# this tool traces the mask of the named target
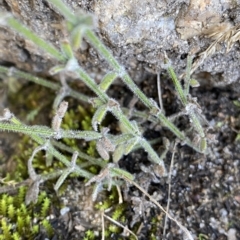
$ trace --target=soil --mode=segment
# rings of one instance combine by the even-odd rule
[[[119,166],[133,174],[137,183],[142,187],[165,208],[169,200],[169,213],[190,231],[194,239],[209,239],[216,240],[220,239],[233,240],[240,239],[240,190],[239,186],[240,176],[240,152],[239,141],[236,141],[237,133],[240,126],[240,108],[233,103],[239,96],[229,88],[218,88],[210,86],[200,87],[192,91],[192,95],[198,98],[198,102],[202,107],[203,112],[209,122],[211,128],[208,133],[209,145],[207,155],[200,154],[185,146],[178,145],[176,149],[173,166],[171,172],[171,191],[169,197],[169,182],[168,177],[162,178],[152,173],[155,166],[147,160],[147,155],[141,150],[136,151],[125,157],[119,162]],[[128,184],[121,187],[123,193],[124,201],[129,204],[126,212],[127,224],[129,228],[138,226],[138,238],[143,240],[150,239],[186,239],[177,225],[169,220],[164,228],[165,215],[153,204],[135,187]],[[71,208],[67,216],[55,218],[59,225],[58,234],[68,236],[63,239],[82,239],[87,228],[94,229],[96,235],[100,235],[97,239],[101,239],[101,213],[95,209],[92,199],[92,187],[85,187],[83,183],[75,179],[70,184],[65,194],[61,198],[65,206]],[[153,139],[163,134],[173,142],[173,135],[165,129],[161,129],[157,126],[149,130],[149,123],[145,122],[142,126],[147,127],[145,135],[147,139]],[[157,98],[156,88],[150,86],[156,85],[156,77],[153,75],[141,83],[143,89],[150,97]],[[167,99],[177,99],[171,87],[165,86],[163,90],[163,100],[167,115],[174,114],[175,108],[167,105]],[[112,234],[111,239],[129,239],[129,235],[119,234]],[[172,155],[171,150],[164,161],[169,172]],[[154,234],[156,238],[152,238],[152,232],[155,226],[152,222],[152,218],[158,218],[158,223]],[[96,202],[100,201],[110,194],[106,191]],[[176,124],[180,126],[188,122],[183,118]],[[121,100],[128,98],[130,92],[126,91]],[[171,85],[169,78],[162,82]],[[160,143],[154,147],[162,151]],[[149,170],[143,172],[144,167]],[[65,230],[61,230],[64,224]],[[162,235],[165,228],[165,236]]]
[[[150,140],[163,136],[170,140],[171,148],[164,161],[171,178],[158,176],[154,171],[155,167],[147,158],[146,154],[139,149],[120,160],[119,166],[133,174],[136,182],[158,201],[165,209],[169,200],[169,213],[191,232],[194,239],[229,240],[240,239],[240,144],[236,138],[240,129],[240,108],[233,103],[239,100],[239,88],[240,70],[239,66],[240,52],[240,43],[236,41],[228,53],[223,43],[219,43],[219,50],[195,71],[194,76],[200,83],[200,87],[191,90],[192,97],[196,97],[203,114],[209,122],[208,139],[208,151],[206,155],[200,154],[186,146],[178,144],[175,151],[175,156],[172,160],[175,137],[168,130],[144,120],[141,125],[146,138]],[[177,73],[182,74],[186,64],[186,59],[189,52],[193,53],[196,61],[201,52],[205,51],[214,40],[203,34],[207,29],[212,29],[228,21],[232,27],[240,24],[240,1],[234,1],[189,1],[185,0],[175,1],[154,1],[150,4],[139,0],[121,2],[116,0],[92,1],[81,1],[67,1],[76,12],[80,7],[86,11],[96,14],[98,18],[99,35],[117,58],[129,71],[131,75],[146,95],[158,101],[157,80],[155,73],[161,71],[161,81],[163,104],[167,116],[177,113],[181,108],[172,84],[162,67],[164,52],[168,54]],[[91,197],[92,187],[86,187],[81,179],[69,180],[69,186],[60,200],[66,213],[61,215],[58,208],[53,210],[52,219],[57,234],[51,239],[83,239],[86,230],[93,229],[101,240],[101,212],[96,210]],[[186,239],[177,225],[169,219],[164,226],[165,215],[136,188],[125,183],[121,188],[124,200],[128,204],[126,214],[128,228],[138,228],[137,238],[143,240],[152,239]],[[44,54],[31,43],[6,28],[0,28],[0,44],[5,47],[0,49],[0,61],[2,65],[15,67],[40,76],[49,77],[48,71],[56,62]],[[22,1],[0,0],[1,10],[12,12],[16,17],[36,31],[44,38],[58,46],[58,39],[62,37],[62,19],[46,1]],[[78,60],[98,82],[107,71],[107,65],[86,42],[85,49],[77,53]],[[119,82],[110,89],[109,94],[121,102],[124,107],[130,107],[132,93]],[[1,134],[1,155],[9,156],[9,143],[13,139]],[[180,129],[191,128],[186,117],[181,117],[174,121]],[[129,239],[128,233],[113,234],[109,239]],[[153,147],[161,154],[163,150],[163,142],[161,141]],[[109,194],[106,190],[96,201],[102,201]],[[139,110],[143,110],[141,103],[137,102],[133,107]],[[2,107],[8,106],[8,100],[4,97],[4,102]],[[42,239],[46,236],[41,233],[36,239]],[[154,28],[150,33],[148,24]],[[112,123],[111,128],[116,127],[116,123]],[[171,161],[173,161],[173,166],[170,172]],[[169,184],[172,188],[169,194]],[[200,14],[195,13],[200,9]],[[153,219],[158,222],[155,225]]]

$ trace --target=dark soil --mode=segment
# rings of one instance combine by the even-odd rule
[[[205,155],[197,153],[188,147],[178,144],[175,154],[173,167],[171,173],[171,191],[169,200],[168,191],[169,184],[167,178],[160,178],[152,173],[153,165],[147,160],[147,156],[141,149],[125,157],[119,162],[119,166],[135,175],[135,181],[146,190],[165,208],[170,200],[169,213],[190,231],[195,239],[220,239],[233,240],[240,239],[240,190],[239,186],[240,176],[240,153],[239,142],[235,140],[240,126],[239,112],[240,108],[234,105],[233,101],[238,100],[238,95],[229,88],[217,88],[209,86],[202,86],[192,91],[192,95],[197,97],[211,128],[208,133],[209,144],[208,153]],[[128,204],[126,215],[128,228],[137,227],[139,240],[152,239],[152,231],[157,239],[183,239],[183,234],[177,225],[168,219],[166,227],[164,227],[165,215],[157,208],[134,186],[126,185],[121,187],[124,199]],[[65,195],[61,198],[65,205],[71,208],[69,215],[57,217],[54,221],[59,222],[60,226],[56,227],[58,234],[68,236],[61,239],[78,239],[84,236],[83,229],[95,229],[101,240],[101,213],[94,209],[94,204],[91,199],[92,188],[84,187],[83,183],[73,179]],[[169,80],[162,81],[166,84],[163,88],[164,103],[167,114],[175,114],[177,102]],[[156,88],[151,86],[156,85],[156,78],[152,75],[142,82],[142,87],[149,97],[157,98]],[[167,130],[156,127],[151,130],[146,129],[146,135],[147,139],[153,139],[162,134],[172,140],[174,136]],[[112,234],[111,239],[130,239],[126,235],[122,234]],[[173,152],[169,152],[165,161],[167,168],[169,168]],[[188,124],[185,118],[179,119],[178,125]],[[121,99],[130,99],[127,89]],[[166,105],[167,99],[175,99],[172,105]],[[152,221],[153,217],[159,219],[156,226]],[[141,170],[143,166],[149,169],[149,173]],[[142,123],[143,128],[149,127],[149,123]],[[156,147],[161,152],[161,142]],[[66,229],[62,232],[62,223]],[[164,228],[166,233],[164,238],[163,234]],[[109,193],[105,192],[104,199]],[[116,85],[113,89],[120,87]]]

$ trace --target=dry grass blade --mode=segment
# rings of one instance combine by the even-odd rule
[[[129,228],[125,226],[115,220],[108,216],[103,213],[103,216],[108,219],[108,220],[112,222],[118,226],[122,228],[123,228],[124,231],[129,233],[133,235],[136,239],[137,240],[138,240],[138,237],[129,229],[127,229]]]
[[[157,201],[153,198],[140,186],[135,182],[129,179],[124,176],[122,176],[125,180],[132,184],[140,190],[143,194],[149,198],[151,202],[153,202],[157,207],[158,205],[159,209],[163,211],[167,216],[170,219],[178,225],[181,230],[182,230],[184,235],[184,239],[189,240],[194,240],[193,236],[191,234],[186,227],[185,227],[173,217],[160,205]]]
[[[213,27],[204,31],[203,34],[204,35],[215,40],[205,51],[199,54],[199,57],[194,63],[191,70],[191,74],[204,62],[206,58],[207,58],[215,53],[217,49],[217,45],[222,42],[223,43],[225,43],[227,47],[226,52],[228,53],[236,42],[240,40],[240,24],[237,25],[233,27],[228,23],[224,23],[220,25],[222,26]]]
[[[166,211],[169,212],[170,201],[171,189],[171,179],[174,162],[174,160],[176,149],[177,143],[175,142],[174,144],[172,156],[170,166],[168,178],[168,196],[167,207]],[[168,216],[166,214],[164,224],[163,234],[163,237],[165,237],[166,233],[166,229]]]

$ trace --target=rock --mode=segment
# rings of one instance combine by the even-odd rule
[[[237,240],[236,235],[236,229],[232,228],[228,230],[227,237],[228,240]]]
[[[114,55],[129,71],[135,81],[141,81],[146,71],[155,73],[161,70],[164,56],[164,52],[166,52],[178,74],[182,73],[186,65],[186,58],[189,53],[194,54],[196,63],[198,63],[198,55],[205,51],[218,38],[224,35],[215,46],[206,54],[202,64],[197,67],[195,73],[196,78],[200,74],[210,75],[209,81],[213,81],[214,85],[226,85],[240,79],[239,63],[240,55],[239,49],[240,27],[240,11],[236,10],[240,8],[240,0],[232,1],[186,0],[170,1],[114,0],[90,1],[83,0],[75,1],[65,1],[77,12],[80,8],[92,13],[97,17],[99,26],[98,33],[104,42],[112,51]],[[63,18],[45,1],[24,1],[6,0],[0,4],[0,10],[10,12],[42,37],[58,47],[60,41],[64,38],[63,27]],[[5,47],[0,49],[0,60],[3,64],[17,67],[26,71],[48,75],[48,71],[56,62],[40,50],[33,44],[10,30],[0,27],[0,44]],[[85,50],[77,52],[78,60],[93,77],[100,78],[107,72],[108,66],[89,45]],[[225,47],[229,40],[225,34],[236,35],[228,53]]]

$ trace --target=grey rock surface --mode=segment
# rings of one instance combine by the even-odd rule
[[[239,39],[240,35],[239,27],[240,23],[240,0],[231,1],[225,0],[184,0],[174,1],[170,0],[162,1],[154,0],[150,1],[134,0],[89,0],[71,1],[66,1],[76,13],[80,8],[95,15],[98,23],[98,33],[104,42],[112,51],[114,55],[128,70],[136,82],[142,80],[143,73],[147,71],[155,73],[162,70],[163,57],[166,52],[178,74],[182,73],[186,63],[186,58],[189,53],[193,54],[196,62],[199,55],[206,50],[214,41],[218,41],[215,47],[195,72],[195,77],[201,78],[204,74],[210,76],[209,81],[213,81],[214,85],[225,85],[233,82],[237,82],[240,78],[240,69],[239,65],[240,53]],[[42,37],[57,46],[64,37],[63,26],[63,18],[45,0],[27,1],[6,0],[0,2],[0,10],[10,12]],[[48,75],[48,71],[56,62],[40,50],[32,43],[8,29],[0,27],[0,43],[2,47],[0,51],[0,62],[28,71]],[[77,51],[77,57],[88,73],[98,80],[108,71],[108,66],[87,43],[85,49]],[[221,35],[230,32],[236,37],[228,52],[226,48],[229,39],[225,38],[218,40]],[[235,27],[235,33],[231,30]]]

